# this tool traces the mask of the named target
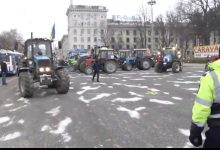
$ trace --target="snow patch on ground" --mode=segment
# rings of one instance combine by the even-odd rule
[[[0,124],[2,124],[9,121],[11,119],[8,117],[1,117],[0,120]]]
[[[103,93],[101,94],[100,94],[95,97],[91,99],[86,100],[84,97],[85,96],[82,96],[78,99],[81,101],[87,104],[88,104],[93,101],[100,100],[98,99],[103,99],[104,97],[108,97],[112,95],[107,93]]]
[[[150,90],[152,92],[160,92],[160,90],[152,88],[147,89]]]
[[[119,111],[127,112],[130,116],[131,118],[136,119],[140,119],[140,116],[139,111],[145,110],[147,108],[145,107],[141,107],[137,108],[134,110],[130,110],[126,108],[120,106],[120,107],[116,109]]]
[[[82,83],[79,85],[87,85],[89,83]]]
[[[161,86],[161,84],[153,84],[156,86]]]
[[[178,84],[174,84],[175,87],[180,87],[180,85]]]
[[[69,87],[70,90],[74,90],[74,87]]]
[[[20,124],[24,124],[25,121],[22,119],[21,119],[17,122]]]
[[[54,117],[57,116],[60,112],[60,107],[61,109],[60,105],[59,107],[54,108],[51,110],[45,113],[48,114],[52,114],[50,115]]]
[[[185,88],[185,90],[192,91],[198,91],[198,88]]]
[[[19,132],[14,132],[14,133],[6,135],[7,136],[2,136],[0,139],[0,141],[7,141],[15,139],[21,136],[21,133]]]
[[[64,142],[69,142],[71,140],[71,136],[69,136],[69,134],[65,132],[67,127],[71,122],[72,124],[72,120],[70,118],[66,118],[66,119],[60,122],[57,126],[58,128],[55,130],[53,130],[50,126],[46,125],[41,128],[41,130],[42,132],[49,131],[49,133],[56,135],[61,135],[63,138]]]
[[[13,109],[9,110],[9,112],[14,112],[24,108],[28,106],[26,105]]]
[[[129,92],[129,94],[133,96],[144,97],[143,95],[138,94],[134,92]]]
[[[107,87],[113,89],[113,86],[109,86]]]
[[[167,105],[174,105],[174,103],[169,101],[160,100],[154,99],[150,99],[150,102],[162,104]]]
[[[141,76],[142,78],[158,78],[162,76],[160,76]],[[147,79],[145,79],[145,80],[146,80]]]
[[[100,88],[102,86],[95,87],[93,88],[89,86],[84,87],[80,88],[83,90],[76,93],[79,95],[81,95],[86,92],[90,90],[96,90]]]
[[[143,99],[139,97],[135,97],[133,98],[117,98],[111,101],[114,102],[120,102],[124,103],[129,102],[135,102],[140,101]]]
[[[200,82],[198,81],[166,81],[168,82],[178,84],[196,84]]]
[[[10,107],[14,105],[13,103],[9,104],[6,104],[2,107]]]
[[[113,85],[122,85],[127,87],[134,88],[147,89],[149,87],[145,86],[139,86],[133,85],[129,85],[118,83],[113,83]]]
[[[16,101],[21,102],[23,102],[25,104],[30,104],[28,99],[22,97]]]
[[[129,79],[132,81],[145,81],[147,79]]]
[[[168,92],[162,92],[166,95],[170,95],[170,93]]]
[[[172,97],[172,99],[181,101],[182,99],[183,101],[183,98],[177,97]]]

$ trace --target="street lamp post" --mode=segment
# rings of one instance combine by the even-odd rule
[[[154,41],[154,23],[153,19],[154,21],[153,16],[153,5],[157,4],[156,3],[156,0],[150,0],[149,2],[148,0],[148,5],[152,6],[151,7],[151,18],[152,16],[151,22],[152,20],[151,28],[152,42]],[[153,43],[151,48],[153,51],[153,47],[152,49],[153,45]],[[154,43],[155,45],[155,42]]]

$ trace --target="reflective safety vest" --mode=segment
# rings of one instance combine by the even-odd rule
[[[205,126],[208,122],[209,127],[214,126],[220,126],[220,60],[210,63],[212,64],[208,67],[211,67],[214,71],[209,72],[202,77],[201,78],[200,82],[200,86],[195,102],[193,109],[193,113],[192,118],[193,123],[197,125],[199,127],[205,127]]]

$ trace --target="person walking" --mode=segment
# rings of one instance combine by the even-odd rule
[[[216,60],[215,62],[209,64],[209,66],[212,70],[203,75],[200,80],[200,85],[197,96],[195,100],[195,101],[192,112],[192,120],[189,139],[192,144],[196,147],[200,147],[203,143],[201,134],[208,123],[209,130],[206,133],[206,138],[205,142],[203,146],[205,148],[220,148],[220,60]]]
[[[92,81],[94,82],[95,77],[97,74],[97,82],[100,82],[99,78],[100,76],[100,67],[101,69],[99,59],[97,56],[96,59],[93,65],[94,74],[93,75]]]
[[[7,85],[6,80],[6,76],[8,71],[7,66],[7,64],[3,61],[1,61],[1,65],[2,79],[2,85]]]

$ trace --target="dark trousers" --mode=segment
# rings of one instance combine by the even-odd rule
[[[220,126],[218,127],[211,127],[206,133],[206,140],[203,147],[206,148],[220,148]]]
[[[94,71],[93,78],[92,80],[94,81],[96,74],[97,76],[97,82],[99,82],[99,80],[100,72],[98,71]]]
[[[4,72],[2,72],[2,85],[6,85],[6,73]]]

